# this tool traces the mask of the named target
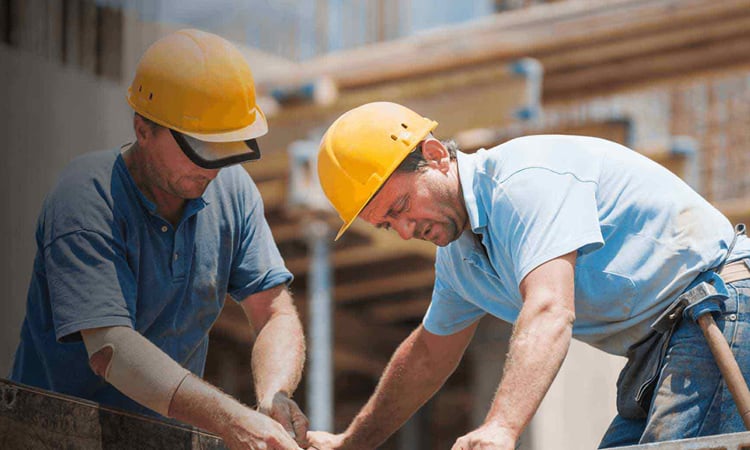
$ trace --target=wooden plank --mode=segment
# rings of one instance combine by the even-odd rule
[[[348,303],[360,301],[362,298],[371,297],[386,296],[408,290],[429,288],[434,285],[435,275],[433,269],[426,269],[398,275],[398,282],[394,282],[393,278],[389,277],[385,279],[373,279],[365,281],[354,280],[337,283],[334,289],[333,297],[337,303]]]
[[[19,22],[21,39],[19,43],[19,47],[25,50],[32,52],[37,55],[43,55],[46,48],[45,36],[46,20],[46,7],[45,0],[27,0],[22,3],[20,10],[22,14],[22,18]]]
[[[334,351],[334,363],[335,371],[339,373],[343,372],[348,373],[360,373],[366,375],[374,380],[378,379],[382,373],[388,361],[386,357],[379,355],[365,355],[349,349],[338,346]]]
[[[341,250],[333,252],[331,259],[332,267],[337,268],[359,265],[366,263],[383,263],[409,255],[414,253],[412,249],[403,247],[397,248],[390,248],[373,245],[364,245],[345,248]],[[307,273],[309,269],[309,258],[305,256],[301,257],[292,258],[286,261],[286,266],[290,271],[296,275]],[[273,232],[276,237],[278,228],[274,228]]]
[[[595,120],[580,120],[575,114],[568,117],[563,116],[560,120],[549,123],[537,121],[516,124],[509,128],[491,128],[472,130],[457,134],[455,140],[462,150],[471,153],[480,148],[490,148],[517,137],[534,134],[567,134],[599,137],[627,145],[629,136],[630,121],[626,119],[615,120],[612,118],[599,121]]]
[[[357,316],[337,307],[334,312],[334,322],[337,331],[334,335],[336,345],[347,344],[349,348],[366,353],[379,350],[390,351],[396,347],[407,334],[393,327],[376,325],[361,319]],[[224,307],[211,332],[218,333],[238,343],[251,344],[254,340],[254,333],[240,305],[227,297]],[[299,305],[300,318],[304,324],[308,321],[305,295],[295,295],[295,300]],[[374,335],[378,335],[378,343],[373,343],[369,338]]]
[[[64,27],[63,23],[64,21],[63,2],[60,0],[46,0],[45,31],[45,48],[44,53],[47,58],[55,62],[63,62],[63,57],[64,37],[63,39]]]
[[[122,78],[123,46],[123,16],[122,9],[103,6],[97,7],[97,39],[98,37],[96,57],[97,74],[113,80],[118,81]]]
[[[27,31],[27,14],[28,4],[23,0],[9,0],[10,4],[9,9],[9,21],[8,40],[11,45],[23,49],[28,50],[28,39],[26,35]]]
[[[544,92],[545,99],[552,97],[556,99],[578,97],[583,93],[594,96],[604,90],[609,91],[644,80],[652,80],[702,70],[714,70],[718,67],[742,64],[750,58],[750,29],[745,34],[732,39],[679,50],[675,50],[662,55],[647,55],[642,57],[615,62],[601,66],[595,66],[558,74],[552,74],[545,79]]]
[[[397,302],[374,304],[366,309],[365,316],[377,323],[390,324],[406,320],[420,320],[424,315],[430,303],[430,296],[422,298],[416,298],[409,300],[401,300]]]
[[[645,54],[663,53],[690,46],[699,45],[708,41],[715,41],[730,38],[738,34],[743,34],[750,26],[750,15],[738,13],[737,15],[729,18],[720,17],[709,22],[705,21],[694,26],[686,28],[679,26],[675,28],[667,28],[650,34],[633,36],[625,36],[613,41],[593,42],[583,47],[574,47],[568,50],[559,51],[538,56],[543,65],[547,76],[557,71],[571,70],[571,68],[602,65],[608,62],[634,57]]]
[[[64,35],[64,40],[63,59],[65,64],[79,66],[82,64],[81,59],[81,41],[82,37],[81,20],[81,0],[64,0],[64,25],[63,29]]]
[[[175,448],[199,450],[225,449],[218,437],[186,427],[155,419],[104,407],[92,402],[23,385],[0,379],[0,448],[9,449],[54,448],[78,448],[110,450],[121,449],[162,449]]]
[[[750,448],[750,432],[739,432],[741,433],[724,434],[693,438],[630,446],[619,447],[619,450],[745,450]]]
[[[720,2],[705,0],[628,0],[601,2],[562,2],[558,5],[545,5],[527,10],[502,14],[465,26],[451,33],[437,32],[325,56],[300,65],[300,73],[312,77],[328,75],[334,77],[340,89],[360,87],[386,81],[426,75],[495,60],[505,60],[564,50],[594,42],[603,42],[623,36],[638,36],[656,32],[667,26],[687,28],[710,20],[714,17],[741,14],[750,7],[749,0],[728,0]]]
[[[402,332],[395,331],[385,326],[378,326],[363,321],[348,313],[341,311],[336,311],[334,318],[334,361],[337,371],[343,371],[361,373],[374,378],[378,377],[387,362],[387,357],[403,339],[407,335]],[[249,324],[240,306],[228,298],[223,310],[213,327],[212,335],[221,336],[235,342],[247,345],[248,351],[254,341],[254,335]],[[303,323],[307,323],[307,317],[303,314],[305,309],[301,307],[301,318]],[[371,336],[378,336],[378,343],[373,345]]]
[[[79,65],[85,70],[91,73],[96,73],[97,67],[97,45],[98,40],[97,11],[95,0],[81,0],[80,5],[79,27],[80,31],[79,50]]]
[[[0,0],[0,42],[7,44],[11,43],[10,39],[11,17],[11,10],[12,0]]]

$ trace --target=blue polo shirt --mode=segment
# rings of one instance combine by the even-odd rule
[[[435,284],[431,303],[423,322],[427,331],[442,335],[456,333],[487,313],[511,323],[515,322],[523,303],[519,285],[528,273],[545,262],[573,251],[577,252],[575,271],[575,314],[573,336],[609,353],[624,355],[628,347],[646,335],[652,322],[700,272],[716,266],[722,261],[733,238],[733,227],[723,215],[675,175],[649,159],[616,143],[589,137],[544,135],[518,138],[488,150],[483,149],[473,154],[458,153],[458,172],[471,227],[455,241],[437,251]],[[741,236],[732,255],[732,259],[750,255],[750,240]]]
[[[137,187],[118,149],[84,155],[74,160],[64,171],[44,202],[36,233],[37,251],[27,299],[27,310],[11,376],[11,380],[145,414],[156,414],[132,401],[91,371],[79,330],[110,326],[126,326],[134,328],[184,367],[200,377],[203,373],[210,330],[221,310],[227,294],[239,302],[254,293],[291,282],[292,275],[285,267],[264,217],[263,203],[255,185],[241,166],[224,168],[208,186],[202,197],[188,201],[182,218],[176,228],[156,213],[156,205],[147,199]]]

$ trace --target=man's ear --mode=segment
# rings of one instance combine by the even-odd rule
[[[424,159],[428,162],[430,166],[443,170],[447,170],[450,165],[450,154],[441,141],[431,137],[427,137],[422,144],[422,152]]]
[[[147,123],[138,115],[134,115],[133,124],[134,130],[138,144],[141,146],[148,140],[153,137],[154,132],[152,127]]]

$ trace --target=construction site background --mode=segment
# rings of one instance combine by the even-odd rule
[[[395,100],[439,121],[438,137],[452,137],[468,152],[524,134],[557,132],[595,135],[622,142],[668,166],[735,221],[750,220],[750,1],[670,0],[432,2],[425,0],[215,1],[0,0],[0,129],[7,155],[2,165],[4,219],[1,223],[3,312],[0,316],[0,378],[9,372],[19,333],[35,249],[34,234],[39,207],[61,169],[77,154],[118,146],[132,140],[132,113],[123,97],[140,54],[156,39],[182,26],[199,27],[237,41],[252,67],[269,115],[270,134],[259,141],[265,153],[261,162],[245,165],[262,192],[271,229],[295,280],[293,289],[304,320],[308,320],[309,249],[304,236],[304,219],[288,209],[290,160],[287,150],[294,145],[316,145],[322,128],[345,109],[371,100]],[[342,430],[369,396],[393,349],[420,320],[428,304],[433,279],[434,247],[355,225],[333,249],[335,428]],[[523,439],[521,449],[594,449],[615,413],[615,381],[624,361],[575,341],[559,375]],[[440,392],[383,449],[445,449],[483,418],[500,377],[511,327],[486,317],[459,369]],[[206,378],[249,404],[254,403],[248,353],[252,338],[240,309],[229,302],[213,331]],[[296,393],[304,409],[305,385]]]

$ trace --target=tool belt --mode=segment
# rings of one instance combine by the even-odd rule
[[[664,357],[674,330],[683,318],[695,319],[706,312],[722,313],[724,309],[724,302],[728,297],[726,284],[750,278],[750,257],[727,264],[722,263],[716,269],[701,273],[691,284],[655,321],[651,326],[652,332],[643,339],[630,347],[626,355],[628,360],[617,381],[617,409],[620,416],[627,419],[641,419],[646,418],[652,401]],[[745,226],[741,224],[736,227],[735,239],[729,247],[728,256],[731,254],[737,235],[744,234]]]

